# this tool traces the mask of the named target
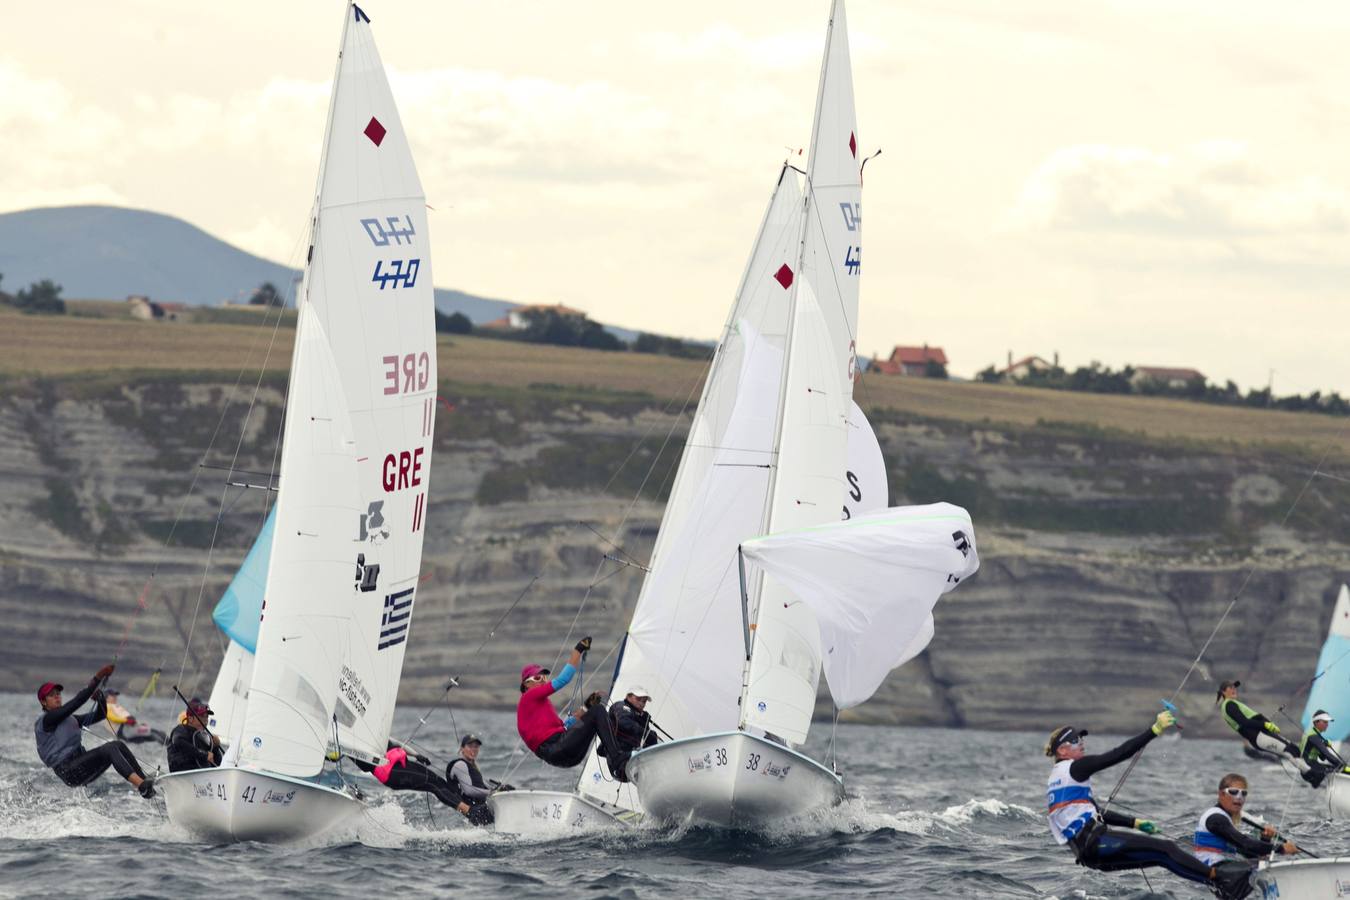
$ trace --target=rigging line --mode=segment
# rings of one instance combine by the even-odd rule
[[[161,550],[167,550],[181,521],[188,502],[191,498],[201,474],[201,469],[212,449],[234,402],[234,397],[249,366],[247,362],[261,338],[261,330],[254,337],[254,346],[250,348],[245,365],[241,367],[205,449],[198,467],[194,471],[187,490],[182,496],[171,527],[161,546]],[[148,607],[149,590],[162,564],[162,559],[156,561],[143,587],[138,600],[137,610],[129,620],[114,655],[114,664],[118,661],[140,616]],[[162,669],[167,661],[167,653],[157,670]]]
[[[602,534],[589,524],[576,519],[576,523],[590,531],[611,547],[624,556],[632,564],[642,567],[642,564],[635,557],[628,553],[625,549]]]
[[[699,389],[702,379],[696,379],[692,383],[678,414],[673,419],[660,447],[654,456],[642,480],[624,511],[614,533],[615,539],[621,534],[655,468],[664,454],[685,410],[692,399],[694,392]],[[598,563],[586,592],[582,599],[572,623],[567,632],[554,662],[555,669],[569,643],[577,622],[596,584],[605,561],[603,557]],[[617,476],[617,471],[610,481]]]
[[[1315,471],[1312,473],[1316,477],[1321,477],[1330,479],[1339,482],[1350,483],[1350,478],[1327,472]]]
[[[1174,704],[1184,686],[1201,661],[1218,632],[1245,591],[1256,571],[1257,565],[1253,561],[1239,587],[1170,698],[1168,705]],[[1335,440],[1328,444],[1312,473],[1311,472],[1281,519],[1281,527],[1285,526],[1329,457],[1333,447],[1337,445],[1344,436],[1350,421],[1341,424]],[[1145,748],[1141,748],[1134,756],[1109,795],[1103,807],[1103,812],[1108,808],[1123,786],[1142,755]]]
[[[222,491],[219,509],[214,525],[196,601],[180,666],[179,681],[183,681],[183,675],[191,645],[214,555],[214,548],[219,536],[220,526],[225,510],[224,504],[228,485]],[[240,434],[230,461],[232,467],[237,464],[243,443],[248,433],[248,425],[257,403],[262,381],[265,376],[270,358],[283,317],[280,309],[276,321],[273,326],[266,351],[259,367],[252,395],[240,429]]]

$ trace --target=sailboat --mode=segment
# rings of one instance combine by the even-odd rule
[[[875,631],[890,641],[882,674],[901,661],[894,651],[919,652],[932,637],[932,603],[978,566],[968,515],[952,506],[935,543],[900,514],[881,523],[847,508],[847,497],[863,495],[845,460],[854,435],[880,458],[874,435],[851,398],[855,369],[861,215],[861,186],[844,6],[835,0],[828,31],[807,174],[783,165],[704,387],[616,671],[611,700],[640,685],[653,696],[646,708],[670,740],[635,754],[628,763],[629,784],[616,782],[594,748],[575,792],[514,792],[490,798],[499,830],[522,832],[630,822],[642,816],[752,827],[837,804],[845,796],[840,775],[797,750],[810,728],[822,665],[822,634],[839,637],[838,622],[818,620],[818,592],[780,568],[780,541],[836,541],[826,567],[833,571],[840,551],[875,579],[879,571],[867,562],[869,539],[892,549],[912,539],[923,545],[906,574],[924,586],[920,603],[909,590],[888,591],[889,581],[871,580],[848,622],[871,622],[873,602],[885,607],[891,618]],[[843,682],[864,644],[849,636],[830,643],[823,665]],[[885,484],[868,499],[884,507]],[[924,573],[941,571],[937,589]],[[816,553],[798,542],[795,552]],[[836,528],[850,530],[841,543]]]
[[[436,364],[432,282],[424,195],[366,15],[359,6],[347,5],[323,148],[292,361],[275,509],[234,583],[235,613],[217,611],[217,621],[247,622],[258,603],[257,633],[227,627],[231,643],[212,695],[217,730],[229,749],[220,768],[173,773],[158,779],[172,822],[211,840],[289,841],[318,835],[361,809],[359,794],[328,755],[379,759],[387,743],[418,586],[435,414]]]
[[[1350,586],[1341,584],[1326,638],[1319,656],[1316,669],[1301,721],[1304,730],[1311,726],[1313,714],[1320,709],[1330,713],[1334,719],[1322,736],[1335,747],[1350,737]],[[1327,778],[1324,784],[1329,816],[1334,819],[1350,818],[1350,776],[1338,774]]]

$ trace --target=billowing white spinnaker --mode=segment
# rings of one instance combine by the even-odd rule
[[[889,672],[920,653],[932,637],[932,609],[941,596],[977,571],[979,564],[973,527],[968,512],[949,503],[889,508],[846,521],[755,538],[741,544],[746,559],[762,569],[792,597],[812,610],[818,625],[826,676],[835,705],[845,709],[862,703],[876,691]]]

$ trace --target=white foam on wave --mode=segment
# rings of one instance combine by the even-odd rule
[[[955,806],[950,806],[936,816],[939,820],[954,825],[966,825],[980,817],[1022,817],[1039,818],[1041,813],[1017,804],[1012,804],[993,798],[987,799],[972,799]]]

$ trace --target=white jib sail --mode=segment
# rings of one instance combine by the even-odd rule
[[[670,734],[680,738],[736,728],[738,704],[745,655],[736,550],[738,543],[763,531],[773,447],[774,423],[786,329],[786,300],[791,281],[783,272],[796,259],[802,218],[801,188],[795,171],[782,169],[732,308],[689,433],[633,617],[611,698],[620,699],[634,686],[644,687],[653,697],[646,710]],[[641,808],[634,791],[611,780],[603,761],[592,751],[577,786],[582,793],[632,809]]]
[[[232,744],[242,723],[246,699],[252,675],[253,654],[236,642],[231,640],[222,661],[208,701],[212,713],[207,725],[222,741]]]
[[[868,700],[891,671],[921,652],[932,638],[932,609],[941,596],[975,573],[979,565],[973,526],[966,510],[945,502],[927,505],[885,509],[842,522],[752,539],[741,546],[746,559],[766,572],[771,583],[780,583],[815,614],[829,689],[837,707],[848,708]]]
[[[781,404],[778,451],[767,532],[793,530],[839,520],[839,498],[844,495],[848,420],[856,362],[861,221],[861,184],[846,22],[842,0],[835,0],[826,46],[813,133],[801,251]],[[814,613],[775,582],[762,588],[755,607],[754,650],[746,680],[741,725],[757,727],[795,744],[805,740],[813,713],[820,672],[820,644]]]
[[[277,529],[245,731],[244,762],[290,775],[318,772],[327,743],[336,736],[344,751],[376,758],[385,751],[415,602],[426,516],[437,381],[432,276],[424,198],[407,140],[364,12],[352,5],[345,28],[321,170],[312,249],[303,296],[282,456]]]

